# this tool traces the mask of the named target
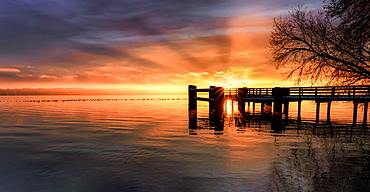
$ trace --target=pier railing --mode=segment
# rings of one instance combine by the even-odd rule
[[[256,97],[265,98],[273,98],[275,94],[273,90],[282,89],[288,90],[284,95],[283,99],[295,100],[299,100],[304,99],[302,100],[328,99],[337,100],[341,101],[346,100],[350,101],[360,99],[370,99],[370,86],[365,85],[363,86],[333,86],[311,87],[291,87],[259,88],[253,88],[225,89],[225,94],[230,98],[237,95],[240,90],[242,89],[244,94],[246,98],[258,98]]]
[[[320,99],[328,99],[342,101],[354,101],[364,99],[370,99],[370,86],[334,86],[328,87],[324,86],[326,87],[290,87],[290,94],[285,98],[296,99],[301,99],[305,100],[305,99],[309,100],[309,99],[313,100]]]
[[[272,88],[248,88],[246,94],[249,96],[265,96],[272,95]]]

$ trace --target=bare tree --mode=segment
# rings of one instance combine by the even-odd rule
[[[329,84],[338,84],[345,85],[357,83],[366,83],[370,82],[370,47],[368,35],[369,26],[369,22],[368,14],[361,14],[365,18],[352,17],[348,10],[354,11],[353,8],[340,11],[335,7],[339,5],[340,0],[332,0],[330,4],[326,7],[326,11],[308,11],[300,7],[290,11],[288,15],[274,19],[274,29],[270,38],[270,47],[273,57],[273,61],[277,68],[283,68],[288,69],[287,76],[295,79],[298,83],[304,81],[311,81],[312,84],[318,82]]]
[[[341,19],[341,27],[356,35],[359,35],[360,39],[365,39],[369,40],[370,34],[368,30],[370,23],[370,4],[369,0],[329,0],[329,4],[324,7],[327,13],[330,17],[339,18]]]

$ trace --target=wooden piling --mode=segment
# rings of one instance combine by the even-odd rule
[[[328,102],[327,105],[327,124],[330,124],[331,122],[331,116],[330,118],[331,114],[331,102]]]
[[[320,117],[320,102],[318,101],[316,101],[316,118],[315,122],[318,123],[319,123]]]
[[[231,103],[231,117],[234,117],[234,101],[232,98]]]
[[[220,87],[216,87],[216,94],[215,105],[216,103],[215,110],[215,128],[219,131],[223,130],[224,126],[224,120],[223,116],[224,112],[224,104],[225,99],[224,88]]]
[[[284,101],[284,106],[283,113],[285,117],[285,120],[288,120],[289,112],[289,103],[287,100],[285,103]]]
[[[247,114],[250,115],[251,114],[250,105],[251,102],[248,101],[247,104],[248,102],[247,110]]]
[[[364,104],[364,108],[363,123],[363,127],[366,127],[367,125],[368,111],[368,102],[365,102]]]
[[[274,99],[274,104],[272,123],[273,129],[278,130],[282,129],[282,105],[284,101],[284,96],[289,95],[290,88],[284,88],[274,87],[276,88],[272,88],[272,95]]]
[[[298,110],[297,108],[298,112],[297,116],[299,116],[297,118],[299,123],[301,120],[301,107],[302,101],[298,101]]]
[[[246,118],[245,103],[244,97],[245,98],[247,94],[248,88],[238,88],[238,96],[237,94],[238,102],[238,106],[239,116],[242,118],[243,122]],[[248,101],[248,112],[250,109],[250,104]]]
[[[210,125],[216,129],[221,130],[219,129],[223,129],[223,120],[224,104],[224,100],[225,96],[224,93],[224,89],[221,87],[210,86],[209,93],[209,117]]]
[[[253,102],[252,105],[252,114],[255,115],[255,102]]]
[[[353,117],[353,126],[356,126],[357,122],[357,117],[358,103],[356,102],[354,102]]]
[[[215,123],[214,122],[215,116],[215,100],[217,95],[216,88],[215,86],[210,86],[209,91],[209,119],[211,124]]]
[[[195,99],[197,96],[197,90],[196,92],[197,87],[193,85],[189,85],[188,88],[188,109],[189,115],[188,113],[189,121],[189,128],[193,128],[192,129],[197,127],[197,100]]]

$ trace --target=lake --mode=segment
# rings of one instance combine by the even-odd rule
[[[199,102],[199,127],[195,129],[188,129],[187,96],[170,96],[127,95],[123,96],[22,96],[0,97],[0,192],[44,191],[87,191],[91,192],[110,191],[370,191],[370,128],[356,127],[350,126],[352,118],[352,103],[332,103],[332,126],[321,123],[315,126],[312,122],[315,118],[315,105],[311,102],[304,103],[302,107],[302,124],[289,124],[283,131],[272,131],[268,121],[250,121],[243,127],[235,127],[232,118],[225,122],[224,131],[216,131],[206,125],[207,103]],[[293,120],[296,116],[296,106],[292,103],[289,115]],[[325,122],[325,105],[323,104],[321,116]],[[362,120],[360,108],[358,120]]]

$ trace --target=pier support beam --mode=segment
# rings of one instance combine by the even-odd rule
[[[248,101],[247,104],[248,102],[247,108],[247,112],[246,112],[249,116],[251,114],[250,105],[251,102]]]
[[[318,101],[316,101],[316,118],[315,122],[318,123],[319,123],[320,117],[320,102]]]
[[[358,103],[356,102],[354,102],[353,117],[353,126],[356,126],[357,122],[357,117]]]
[[[244,123],[245,120],[246,118],[245,104],[245,100],[244,99],[246,96],[248,89],[249,88],[238,88],[238,96],[237,94],[238,102],[238,107],[239,115]],[[250,102],[248,102],[248,112],[250,112]]]
[[[210,86],[209,95],[209,115],[210,125],[216,127],[214,128],[218,128],[223,129],[223,122],[224,102],[224,89],[221,87]]]
[[[367,125],[368,111],[368,102],[366,102],[364,103],[364,107],[363,122],[363,127],[366,127]]]
[[[285,101],[287,102],[284,102],[284,106],[283,113],[285,117],[286,122],[288,120],[289,112],[289,102]]]
[[[301,107],[302,101],[298,101],[298,110],[297,108],[298,112],[297,116],[299,116],[297,118],[299,123],[301,120]]]
[[[209,120],[211,124],[214,123],[215,117],[215,109],[216,103],[215,105],[216,101],[215,100],[217,95],[216,88],[215,86],[210,86],[209,91]]]
[[[255,115],[255,102],[253,102],[252,105],[252,114]]]
[[[193,85],[189,85],[188,88],[188,109],[189,115],[188,113],[189,121],[189,128],[191,129],[195,129],[197,126],[197,100],[195,99],[197,96],[197,90],[196,92],[197,87]]]
[[[288,88],[282,88],[276,87],[272,89],[272,93],[274,100],[274,105],[272,123],[272,128],[275,130],[281,130],[282,128],[282,105],[284,102],[284,96],[289,95],[290,89]]]
[[[331,102],[328,102],[327,105],[327,124],[330,124],[331,122],[331,116],[330,118],[331,114]]]

